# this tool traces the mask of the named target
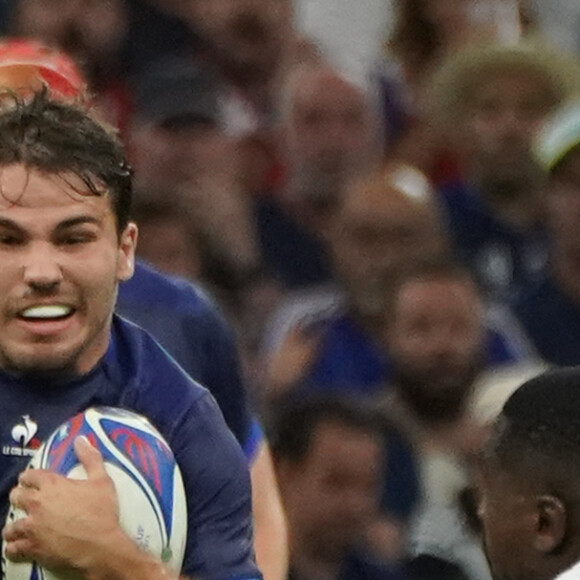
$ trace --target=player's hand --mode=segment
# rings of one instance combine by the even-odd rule
[[[299,384],[306,376],[312,367],[319,353],[324,333],[323,327],[308,327],[298,324],[288,332],[278,350],[272,353],[267,363],[266,378],[265,382],[268,396],[273,400],[284,395]]]
[[[3,530],[7,557],[12,560],[34,560],[47,569],[67,572],[74,571],[77,575],[92,580],[178,580],[177,576],[159,562],[140,549],[120,528],[118,504],[115,488],[105,469],[101,454],[82,436],[75,440],[75,451],[87,474],[87,480],[74,480],[43,470],[28,469],[19,476],[19,485],[11,491],[10,500],[14,506],[26,512],[27,516],[9,524]]]
[[[107,475],[101,455],[85,438],[79,437],[75,442],[75,451],[87,474],[87,480],[72,480],[45,470],[29,469],[20,474],[19,483],[10,493],[10,503],[26,513],[26,517],[10,522],[3,530],[7,557],[12,560],[33,559],[48,569],[86,571],[104,556],[105,547],[100,543],[124,535],[119,527],[118,502],[113,482]]]

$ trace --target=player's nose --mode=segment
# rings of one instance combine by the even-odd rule
[[[53,290],[59,285],[63,278],[62,268],[56,250],[49,244],[33,244],[24,258],[23,265],[23,274],[25,283],[30,287],[36,290]]]

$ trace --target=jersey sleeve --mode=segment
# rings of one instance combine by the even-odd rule
[[[251,442],[253,425],[249,407],[246,389],[242,376],[237,348],[231,330],[215,306],[208,300],[197,314],[196,319],[191,321],[184,330],[189,342],[198,341],[202,348],[201,365],[197,374],[191,372],[192,364],[187,361],[178,361],[191,376],[209,389],[216,400],[228,425],[245,451]]]
[[[251,488],[247,463],[241,450],[225,423],[215,401],[208,393],[200,397],[184,413],[174,432],[171,444],[183,476],[188,506],[188,537],[183,568],[183,574],[204,580],[254,579],[261,578],[254,559],[251,508]]]

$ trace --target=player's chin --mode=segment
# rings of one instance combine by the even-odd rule
[[[16,374],[24,376],[44,376],[57,375],[64,376],[75,373],[78,357],[78,347],[74,345],[50,344],[44,344],[20,349],[15,349],[11,352],[5,352],[5,367]]]

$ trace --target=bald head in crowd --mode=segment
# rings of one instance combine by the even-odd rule
[[[300,65],[290,75],[284,91],[283,126],[289,172],[289,193],[297,200],[323,208],[333,207],[345,179],[360,171],[378,158],[379,148],[377,127],[379,123],[368,96],[363,89],[323,62]]]
[[[411,167],[400,163],[391,163],[384,167],[371,171],[350,181],[344,190],[328,231],[328,242],[336,274],[347,289],[349,300],[356,313],[362,318],[379,323],[382,318],[387,299],[387,289],[398,268],[415,260],[443,252],[448,244],[444,223],[429,183],[423,174]]]

